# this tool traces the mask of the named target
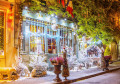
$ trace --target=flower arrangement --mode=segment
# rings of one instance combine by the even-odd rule
[[[52,65],[62,65],[64,61],[65,60],[61,57],[53,57],[49,59]]]

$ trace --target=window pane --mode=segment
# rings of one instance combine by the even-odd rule
[[[4,55],[4,12],[0,12],[0,55]]]
[[[38,43],[37,46],[38,50],[38,54],[44,53],[43,47],[44,47],[42,43],[42,37],[38,37],[38,41],[37,39]]]
[[[48,45],[51,45],[51,38],[48,38]]]
[[[35,24],[34,29],[35,34],[37,31],[37,26]]]
[[[28,44],[26,43],[27,44],[29,48],[28,51],[24,50],[27,52],[29,52],[31,54],[38,54],[45,53],[45,49],[44,36],[41,34],[44,33],[44,29],[43,31],[44,27],[44,24],[40,23],[39,24],[36,20],[36,23],[34,19],[34,23],[33,21],[30,21],[27,19],[25,22],[27,22],[22,26],[25,28],[26,25],[30,25],[28,30],[27,31],[28,34],[26,34],[28,39]],[[26,36],[24,36],[25,38],[26,40]],[[30,22],[28,23],[27,24],[28,21]]]
[[[38,26],[38,33],[42,33],[42,27]]]
[[[52,38],[52,45],[56,46],[56,39]]]
[[[48,53],[52,53],[52,46],[48,46]]]
[[[43,41],[42,45],[42,49],[45,54],[45,45],[44,38],[43,36],[42,43]]]
[[[49,34],[49,28],[47,28],[47,34]]]
[[[55,54],[57,53],[57,49],[56,46],[52,46],[53,48],[53,52],[52,50],[53,54]]]
[[[53,35],[56,35],[56,31],[53,31]]]
[[[30,27],[30,31],[34,33],[34,25],[31,25]]]

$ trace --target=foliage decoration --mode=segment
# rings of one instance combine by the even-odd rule
[[[110,50],[111,49],[107,46],[104,53],[104,56],[108,56],[111,55]]]
[[[65,8],[61,7],[63,6],[56,1],[58,0],[28,0],[23,2],[24,5],[20,4],[23,6],[27,3],[29,6],[30,10],[32,10],[34,12],[40,11],[47,12],[49,14],[53,14],[53,13],[61,17],[64,17],[72,20],[78,25],[78,29],[76,31],[78,35],[80,38],[84,35],[88,36],[89,37],[93,38],[93,40],[102,40],[103,44],[107,44],[111,43],[112,39],[110,38],[116,38],[120,37],[119,33],[120,33],[119,29],[115,28],[114,27],[114,26],[110,19],[112,17],[110,16],[109,16],[111,12],[110,12],[112,9],[116,11],[114,8],[113,2],[106,2],[106,0],[72,0],[73,4],[73,9],[74,19],[71,19],[71,15],[67,12]],[[114,4],[118,6],[117,2],[116,4],[115,2]]]

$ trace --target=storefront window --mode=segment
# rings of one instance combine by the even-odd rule
[[[26,33],[24,35],[25,44],[24,42],[23,40],[23,44],[24,44],[26,45],[22,46],[26,49],[24,49],[26,53],[33,54],[40,54],[45,53],[45,49],[44,36],[44,24],[41,22],[36,21],[34,20],[35,21],[31,20],[25,20],[27,21],[23,21],[23,33]]]
[[[55,38],[48,38],[48,53],[52,53],[55,54],[57,53],[56,40]]]
[[[67,46],[67,37],[68,39],[67,34],[67,29],[65,28],[61,28],[60,31],[60,52],[62,52],[64,47]]]
[[[4,55],[4,12],[0,12],[0,55]]]
[[[56,42],[57,36],[56,38],[57,32],[57,31],[52,30],[50,26],[48,26],[47,31],[47,35],[48,49],[48,53],[58,54],[57,53],[57,47]]]
[[[24,38],[23,45],[24,43],[23,47],[25,48],[24,50],[30,54],[37,54],[46,53],[53,54],[62,53],[64,47],[69,46],[67,47],[72,47],[72,31],[71,31],[69,27],[69,29],[65,27],[62,26],[62,27],[55,30],[54,31],[51,27],[51,24],[46,22],[40,21],[34,19],[30,20],[32,19],[27,19],[23,21],[23,34],[24,32],[27,33],[23,35],[25,35]]]

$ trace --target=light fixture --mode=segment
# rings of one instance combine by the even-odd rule
[[[56,18],[58,17],[56,16],[55,16]]]
[[[28,8],[26,5],[25,7],[26,11]]]
[[[54,14],[51,14],[52,17],[54,17]]]
[[[68,19],[65,18],[64,20],[66,21]]]

